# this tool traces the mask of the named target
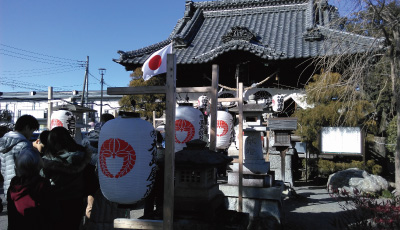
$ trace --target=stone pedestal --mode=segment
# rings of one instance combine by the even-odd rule
[[[292,149],[289,149],[286,154],[285,159],[285,176],[284,180],[283,180],[281,172],[282,165],[281,156],[279,152],[277,151],[270,151],[269,158],[270,166],[270,170],[275,172],[275,180],[282,180],[283,182],[287,182],[293,185],[292,161],[293,151]]]
[[[270,168],[270,163],[265,161],[263,154],[262,147],[261,138],[261,134],[260,130],[266,129],[262,127],[258,127],[256,128],[248,128],[244,129],[243,141],[244,145],[243,162],[243,186],[268,187],[272,185],[273,178],[267,174]],[[233,171],[228,173],[228,184],[233,185],[238,185],[239,179],[239,163],[234,163],[229,167]]]

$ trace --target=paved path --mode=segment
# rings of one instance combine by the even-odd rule
[[[345,211],[341,208],[336,199],[331,197],[326,189],[326,185],[305,185],[301,186],[293,187],[297,195],[291,195],[285,198],[283,202],[283,221],[284,230],[290,230],[294,229],[299,230],[329,230],[344,229],[344,227],[338,227],[340,220],[346,215],[347,211]]]
[[[283,212],[282,221],[284,230],[329,230],[344,229],[335,226],[338,219],[347,213],[341,209],[336,200],[329,195],[324,185],[313,185],[309,184],[307,185],[295,185],[294,189],[297,195],[291,195],[285,198],[283,202]],[[7,229],[7,219],[6,206],[0,216],[0,230]],[[137,218],[143,214],[142,208],[137,210],[132,210],[131,213],[132,218]],[[4,196],[2,193],[0,196],[4,203]]]

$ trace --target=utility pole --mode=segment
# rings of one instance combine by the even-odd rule
[[[89,67],[89,56],[87,56],[86,67],[84,82],[83,87],[81,99],[81,106],[84,106],[85,98],[85,90],[87,90],[86,94],[87,93],[88,95],[88,83]],[[88,98],[86,95],[86,104],[88,99]]]
[[[102,113],[102,109],[103,97],[103,83],[104,85],[103,75],[105,74],[106,70],[105,68],[99,68],[99,72],[101,75],[101,99],[100,108],[100,112],[99,116],[101,117]]]

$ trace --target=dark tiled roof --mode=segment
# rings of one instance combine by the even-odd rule
[[[337,26],[329,22],[338,17],[337,9],[327,4],[327,0],[321,0],[315,5],[313,0],[221,0],[217,1],[193,2],[187,0],[185,15],[177,24],[168,38],[160,42],[141,49],[127,52],[119,51],[121,59],[114,59],[114,61],[128,67],[140,67],[150,55],[173,41],[178,64],[197,64],[210,62],[222,54],[234,50],[247,51],[263,59],[274,60],[306,58],[329,54],[365,52],[375,39],[339,31]]]

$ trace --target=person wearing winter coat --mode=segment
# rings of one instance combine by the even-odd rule
[[[39,172],[42,166],[42,160],[38,153],[29,149],[23,149],[16,159],[16,176],[12,178],[9,189],[7,193],[8,226],[8,230],[23,230],[27,229],[34,230],[51,230],[56,229],[53,223],[58,217],[57,212],[58,208],[57,204],[52,197],[50,193],[50,181],[40,176]]]
[[[3,185],[5,196],[7,196],[7,191],[10,184],[11,180],[15,175],[15,164],[14,159],[16,159],[22,150],[27,149],[33,149],[32,142],[29,141],[34,131],[39,129],[39,124],[35,117],[28,115],[22,115],[17,121],[15,125],[14,130],[7,133],[0,139],[0,146],[1,168],[1,172],[3,176],[4,180]]]
[[[100,125],[97,125],[95,129],[89,132],[86,137],[82,140],[82,145],[87,148],[92,152],[92,159],[90,163],[95,169],[97,171],[98,147],[98,142],[101,129],[101,128],[106,122],[115,118],[112,114],[111,114],[106,113],[101,115]],[[96,194],[92,193],[94,194],[89,194],[87,201],[87,205],[85,215],[86,216],[85,223],[87,222],[87,219],[90,219],[94,201],[94,195]],[[98,185],[97,184],[99,190],[100,188],[99,183]],[[97,177],[97,172],[96,175]]]
[[[85,187],[86,173],[87,166],[91,159],[91,152],[82,146],[76,143],[74,139],[70,135],[67,129],[63,127],[55,127],[50,132],[47,141],[46,149],[43,158],[43,168],[41,172],[42,176],[50,180],[51,186],[50,190],[52,194],[60,204],[61,218],[56,224],[57,229],[79,230],[79,226],[84,214],[85,204],[84,198],[87,198],[87,188]]]

